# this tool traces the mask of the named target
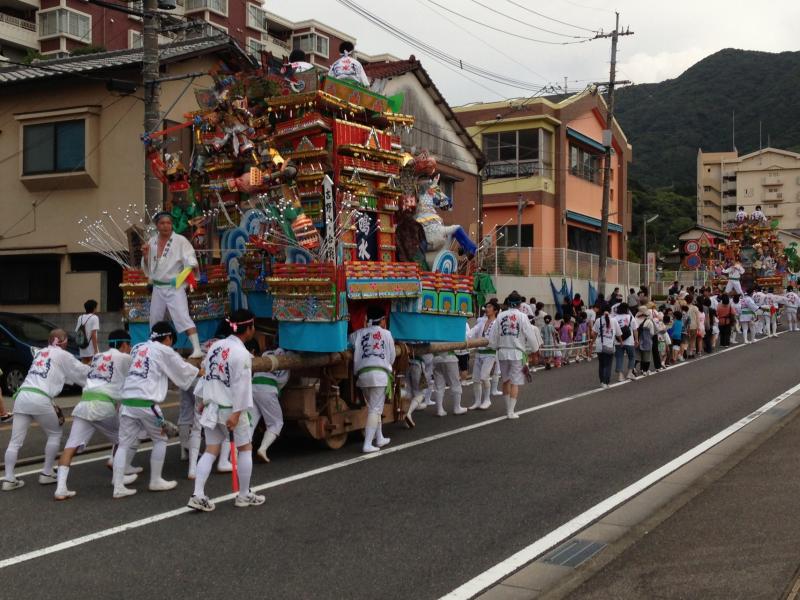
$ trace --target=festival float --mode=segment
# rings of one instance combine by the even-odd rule
[[[367,305],[382,305],[399,350],[395,373],[405,373],[408,357],[416,352],[447,351],[465,347],[466,320],[475,312],[471,266],[476,247],[459,225],[446,226],[436,211],[452,209],[452,201],[439,188],[435,158],[424,151],[412,155],[402,146],[400,132],[413,127],[414,116],[399,113],[402,97],[385,98],[352,81],[320,76],[315,72],[293,73],[289,67],[270,69],[265,64],[259,71],[229,72],[224,67],[213,73],[214,87],[196,91],[198,106],[179,126],[143,136],[153,172],[167,185],[175,230],[191,240],[200,257],[203,275],[189,295],[192,315],[207,318],[208,328],[199,330],[205,339],[227,311],[244,306],[255,312],[263,348],[277,344],[294,353],[277,359],[254,359],[254,369],[292,368],[292,378],[280,396],[286,420],[333,449],[343,445],[349,432],[364,428],[367,411],[353,380],[347,335],[364,325]],[[129,253],[112,252],[124,267],[125,315],[131,329],[146,327],[148,312],[147,278],[137,268],[138,248],[146,238],[147,218],[136,213],[114,228],[129,240]],[[194,149],[188,168],[169,149],[169,134],[182,127],[193,129]],[[409,400],[401,395],[402,377],[396,377],[394,393],[384,408],[384,423],[400,420]],[[87,234],[86,246],[105,253],[115,243]],[[110,229],[100,222],[91,230],[104,232]]]
[[[794,280],[794,276],[800,268],[800,262],[794,242],[786,248],[779,238],[778,220],[770,221],[757,209],[749,216],[740,210],[735,221],[725,227],[727,238],[719,241],[715,246],[704,245],[699,242],[691,242],[697,245],[694,253],[700,261],[704,255],[710,270],[713,274],[712,283],[724,290],[727,280],[722,270],[739,263],[744,271],[741,277],[742,289],[747,290],[759,286],[764,289],[773,288],[779,292],[787,285],[789,279]]]

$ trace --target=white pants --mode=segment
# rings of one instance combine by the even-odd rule
[[[96,431],[105,436],[112,445],[116,445],[118,441],[118,431],[119,427],[118,418],[115,416],[109,418],[97,421],[91,421],[78,417],[74,417],[69,436],[65,448],[75,448],[79,450],[87,446],[93,435]]]
[[[797,330],[797,315],[798,309],[794,307],[786,307],[785,312],[787,319],[787,326],[789,331],[793,331]]]
[[[230,435],[226,425],[219,423],[214,427],[203,426],[207,446],[212,445],[221,445],[229,441]],[[241,415],[238,423],[233,431],[234,437],[234,443],[237,448],[250,444],[251,438],[250,439],[249,420],[243,415]]]
[[[284,423],[282,411],[279,400],[279,390],[273,386],[257,384],[253,386],[253,400],[254,406],[250,409],[251,413],[251,433],[257,425],[259,415],[263,418],[265,423],[267,432],[272,433],[277,436],[281,433]]]
[[[763,323],[764,331],[764,335],[767,336],[775,335],[777,332],[777,313],[771,315],[767,310],[761,317]]]
[[[385,387],[360,387],[362,394],[367,404],[369,413],[378,415],[382,415],[385,402]]]
[[[740,282],[739,280],[735,280],[729,279],[726,284],[724,293],[728,294],[732,291],[734,291],[740,295],[743,295],[743,293]]]
[[[165,319],[167,310],[178,332],[183,332],[189,329],[195,328],[195,324],[189,314],[188,303],[185,288],[176,288],[169,286],[154,286],[151,299],[149,324],[151,328],[156,323]]]
[[[160,407],[153,408],[127,407],[122,408],[123,413],[119,417],[119,447],[127,450],[137,444],[140,437],[141,432],[152,440],[153,444],[160,443],[166,445],[168,438],[157,421],[156,413],[163,418]]]
[[[38,423],[47,436],[45,448],[45,460],[43,468],[44,473],[51,474],[53,465],[61,444],[62,428],[54,411],[46,413],[33,415],[15,413],[12,425],[11,437],[5,455],[5,479],[11,481],[15,480],[14,469],[17,461],[19,450],[23,445],[29,428],[34,421]]]
[[[482,353],[478,352],[475,356],[473,364],[473,380],[478,381],[489,380],[496,362],[496,355],[492,353]]]
[[[450,385],[450,391],[454,394],[461,394],[462,390],[458,362],[435,362],[433,371],[434,383],[436,391],[444,392],[446,385]]]
[[[743,342],[747,343],[751,342],[755,340],[755,330],[753,321],[740,321],[741,328],[743,337]]]

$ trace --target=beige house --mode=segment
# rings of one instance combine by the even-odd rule
[[[97,218],[104,210],[115,211],[133,205],[144,211],[144,152],[140,137],[143,131],[143,111],[141,76],[142,50],[123,50],[43,62],[29,67],[0,68],[0,216],[0,311],[35,313],[79,313],[86,298],[98,299],[101,311],[115,311],[121,308],[121,269],[112,261],[79,245],[84,233],[79,221],[83,217]],[[237,44],[224,35],[186,41],[161,47],[162,77],[207,72],[222,61],[240,65],[250,60]],[[184,114],[198,107],[192,90],[211,85],[210,76],[199,76],[190,83],[188,78],[161,83],[161,101],[167,123],[184,121]],[[109,80],[137,82],[137,92],[126,95],[115,91]]]
[[[734,220],[738,207],[742,205],[749,214],[759,205],[770,220],[777,221],[779,229],[791,231],[800,229],[800,154],[773,148],[764,149],[739,157],[736,152],[716,153],[698,152],[698,223],[718,230]]]

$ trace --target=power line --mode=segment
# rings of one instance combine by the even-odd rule
[[[581,39],[587,39],[586,36],[572,35],[559,32],[543,28],[537,26],[520,20],[516,17],[509,15],[491,7],[477,0],[470,0],[475,4],[480,6],[495,14],[502,16],[530,28],[540,31],[563,37]]]
[[[370,12],[351,0],[337,0],[338,3],[344,6],[400,40],[428,55],[439,59],[459,69],[501,84],[531,91],[539,91],[543,87],[532,83],[498,75],[495,70],[491,70],[470,64],[408,34]]]
[[[420,5],[426,8],[441,18],[447,21],[456,27],[482,43],[486,46],[498,53],[507,59],[523,68],[529,72],[539,77],[544,81],[548,78],[533,70],[523,63],[517,60],[513,56],[506,53],[494,46],[490,44],[483,38],[476,35],[444,14],[420,0],[414,0]]]
[[[592,29],[587,28],[553,18],[536,11],[525,6],[513,0],[505,0],[509,3],[523,9],[528,12],[536,15],[548,20],[564,25],[585,31],[592,33],[597,33],[597,31]]]
[[[593,38],[584,38],[579,41],[567,42],[562,42],[543,40],[533,38],[508,31],[482,22],[462,14],[446,7],[432,0],[427,1],[435,5],[444,10],[461,18],[491,30],[499,32],[509,36],[528,41],[551,45],[563,45],[583,43],[592,39]]]

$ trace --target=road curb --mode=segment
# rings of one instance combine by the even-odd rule
[[[479,595],[479,600],[526,600],[534,598],[552,600],[564,598],[693,499],[722,477],[788,424],[800,416],[800,392],[796,392],[702,454],[608,513],[543,555]],[[581,552],[590,553],[586,559],[581,560]],[[788,594],[797,587],[790,584]]]

